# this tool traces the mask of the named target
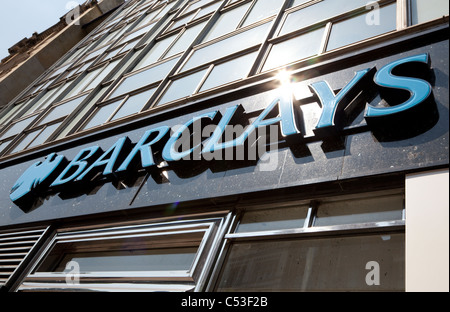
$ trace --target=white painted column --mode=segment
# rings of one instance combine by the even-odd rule
[[[447,169],[408,175],[406,179],[406,292],[449,292],[449,171]]]

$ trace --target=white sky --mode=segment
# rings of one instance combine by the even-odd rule
[[[8,49],[16,43],[26,37],[31,37],[34,32],[40,33],[58,22],[60,17],[64,16],[73,7],[73,3],[76,2],[80,4],[85,2],[85,0],[3,0],[1,4],[0,15],[0,60],[9,55]]]

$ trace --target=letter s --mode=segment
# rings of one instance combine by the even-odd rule
[[[421,76],[430,74],[431,68],[431,62],[428,54],[420,54],[401,59],[393,62],[383,67],[375,74],[374,81],[381,89],[382,96],[390,106],[386,107],[376,107],[368,105],[365,118],[368,125],[382,133],[401,137],[413,132],[415,136],[419,133],[411,128],[417,127],[417,123],[424,125],[425,119],[436,121],[437,110],[435,105],[432,86],[429,82],[422,79],[412,77],[400,76],[393,74],[394,69],[401,72],[405,70]],[[403,93],[399,90],[409,91],[409,98],[401,104],[392,103]],[[419,132],[423,132],[425,129],[419,125]],[[428,128],[430,124],[424,127]]]

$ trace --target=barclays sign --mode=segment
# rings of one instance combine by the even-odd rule
[[[281,96],[271,99],[270,104],[233,139],[224,140],[226,130],[244,110],[241,104],[226,108],[224,112],[215,110],[196,116],[177,129],[167,126],[163,126],[147,130],[135,144],[126,136],[121,138],[104,152],[98,145],[82,149],[70,162],[63,155],[49,154],[44,161],[38,162],[27,169],[12,187],[9,198],[26,212],[36,199],[47,194],[81,184],[89,183],[95,177],[116,178],[132,174],[140,169],[151,170],[157,167],[161,160],[169,164],[179,162],[196,151],[202,156],[242,147],[258,130],[274,126],[278,126],[281,139],[302,145],[302,120],[296,109],[291,95]],[[308,85],[320,103],[322,108],[320,117],[313,130],[315,136],[319,139],[338,134],[342,129],[338,119],[350,105],[356,101],[364,101],[364,90],[375,88],[387,105],[375,106],[367,105],[364,117],[369,128],[372,132],[392,138],[417,131],[425,116],[437,115],[432,86],[423,76],[431,73],[431,62],[428,54],[419,54],[395,61],[378,70],[374,68],[369,68],[356,72],[352,80],[336,94],[325,80]],[[210,135],[206,138],[192,142],[189,147],[180,151],[178,145],[184,134],[201,121],[213,127]]]

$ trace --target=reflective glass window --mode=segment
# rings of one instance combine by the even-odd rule
[[[130,96],[126,101],[114,115],[111,120],[115,120],[133,114],[140,112],[149,100],[154,93],[156,89],[157,88],[153,88],[151,89],[143,92],[136,95]]]
[[[335,23],[333,24],[328,43],[327,50],[331,50],[382,34],[396,30],[396,3],[382,7],[381,6],[379,13],[374,13],[379,15],[380,20],[378,21],[373,20],[368,23],[368,18],[367,14],[362,14],[344,21]]]
[[[86,97],[87,96],[83,96],[76,98],[67,102],[54,107],[50,111],[39,123],[40,124],[44,124],[68,115],[71,114]]]
[[[158,105],[164,104],[178,99],[192,95],[196,90],[200,83],[201,79],[206,75],[207,69],[200,71],[190,75],[171,82],[171,83],[167,90],[162,97]]]
[[[304,227],[309,207],[308,205],[298,205],[300,206],[278,209],[274,208],[272,209],[256,210],[245,212],[238,225],[235,233],[239,233],[265,231],[302,228]]]
[[[112,98],[133,90],[134,90],[161,80],[169,73],[178,60],[178,58],[175,58],[159,64],[143,71],[137,73],[133,75],[126,77],[120,84],[113,92],[109,97]]]
[[[242,26],[243,27],[250,25],[256,22],[271,16],[277,14],[280,8],[284,1],[264,0],[257,0],[245,20]]]
[[[320,28],[318,29],[280,43],[274,44],[271,49],[263,68],[263,71],[269,70],[316,55],[320,52],[322,42],[324,34],[324,28]]]
[[[325,0],[301,9],[289,14],[286,19],[281,30],[280,35],[283,35],[293,31],[298,30],[340,14],[347,12],[360,7],[365,7],[369,1],[365,0],[354,0],[350,1],[334,0]]]
[[[449,2],[446,0],[411,0],[411,24],[413,25],[423,23],[449,15]]]
[[[182,70],[187,70],[203,64],[205,64],[214,60],[228,55],[253,46],[261,43],[265,35],[270,23],[267,23],[238,34],[234,36],[220,41],[194,51],[190,58],[184,66]]]
[[[218,37],[233,31],[238,27],[241,20],[251,4],[251,2],[242,5],[229,11],[223,12],[214,25],[208,33],[204,40],[207,41]]]
[[[402,220],[403,206],[403,195],[390,195],[392,196],[387,196],[359,199],[353,199],[328,202],[319,204],[314,226],[324,226],[372,222],[379,222],[397,220]]]
[[[221,292],[264,291],[405,291],[405,234],[381,234],[352,236],[328,237],[309,239],[270,240],[255,242],[245,242],[233,244],[219,280],[217,291]],[[375,287],[366,283],[366,275],[370,272],[366,268],[368,261],[374,261],[380,264],[380,285]]]
[[[256,58],[258,52],[254,52],[237,58],[222,64],[216,65],[209,75],[205,82],[200,90],[201,91],[207,90],[224,84],[244,78],[249,72]]]
[[[198,35],[203,28],[206,23],[207,22],[205,22],[193,26],[186,29],[186,31],[182,34],[180,38],[178,38],[174,44],[168,51],[165,55],[164,57],[169,57],[178,53],[185,51],[190,45]]]
[[[117,106],[124,100],[120,100],[110,104],[104,105],[100,107],[95,111],[93,115],[89,120],[82,128],[83,129],[88,129],[102,124],[106,122],[117,108]]]

